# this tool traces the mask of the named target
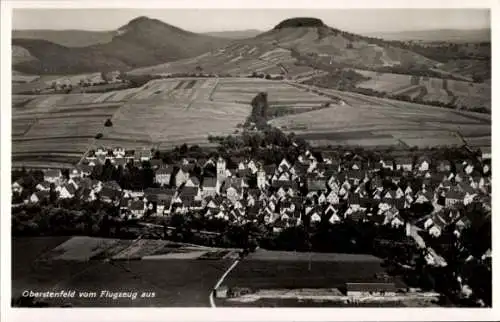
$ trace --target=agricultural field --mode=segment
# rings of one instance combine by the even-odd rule
[[[487,115],[434,107],[378,98],[345,92],[323,90],[285,81],[274,81],[255,78],[188,78],[182,78],[154,80],[138,88],[91,94],[13,95],[12,126],[12,148],[14,165],[50,162],[67,166],[77,162],[88,149],[103,145],[112,147],[119,146],[129,149],[144,148],[156,148],[165,149],[185,143],[209,146],[208,135],[226,135],[236,133],[239,124],[244,123],[251,111],[250,101],[260,92],[267,92],[271,108],[294,111],[293,115],[280,116],[270,122],[286,131],[293,132],[307,139],[314,145],[357,145],[369,147],[387,146],[462,145],[465,141],[482,146],[491,135],[491,118]],[[464,87],[461,82],[448,81],[448,91],[472,91],[468,85]],[[106,119],[111,119],[113,125],[109,128],[104,126]],[[96,133],[103,133],[102,139],[95,139]],[[430,80],[436,86],[444,83]]]
[[[67,98],[59,95],[54,97],[46,96],[33,99],[22,107],[13,106],[12,121],[12,155],[15,167],[21,163],[25,166],[34,162],[42,165],[46,162],[52,162],[61,163],[62,166],[76,163],[88,149],[90,143],[98,132],[102,131],[106,119],[111,118],[121,105],[117,104],[68,104]]]
[[[485,80],[491,80],[491,61],[487,60],[473,60],[461,59],[459,60],[451,60],[439,66],[440,69],[448,72],[458,74],[471,79],[475,76]]]
[[[259,250],[251,254],[239,263],[227,276],[223,284],[231,288],[241,288],[248,289],[252,292],[264,292],[297,291],[302,290],[303,292],[312,291],[316,294],[337,289],[343,289],[346,282],[373,282],[379,280],[380,276],[385,274],[385,269],[381,266],[382,260],[371,255],[357,254],[311,253],[276,251]],[[240,306],[239,302],[235,304],[225,300],[219,300],[218,306]],[[251,306],[267,306],[262,303],[251,303]],[[400,287],[405,286],[396,278],[396,285]],[[270,306],[275,306],[271,302],[277,303],[273,300],[269,302]]]
[[[268,96],[268,101],[270,105],[289,104],[319,104],[331,101],[330,99],[317,95],[306,90],[300,90],[284,82],[256,79],[225,79],[220,81],[215,92],[212,97],[217,101],[228,101],[249,104],[258,92],[267,92]]]
[[[97,298],[76,297],[71,299],[54,299],[45,301],[56,306],[70,304],[75,307],[205,307],[209,306],[209,294],[219,278],[230,265],[230,260],[218,258],[200,260],[195,257],[186,259],[164,258],[152,260],[133,260],[139,253],[148,254],[156,249],[165,254],[169,252],[180,252],[181,248],[166,241],[145,240],[140,243],[124,240],[104,239],[85,237],[35,237],[13,238],[12,249],[13,253],[12,268],[12,297],[18,297],[25,290],[41,291],[74,290],[78,292],[97,292]],[[139,292],[138,298],[134,300],[127,298],[110,299],[99,296],[101,290],[108,290],[112,292]],[[118,258],[112,261],[101,261],[115,254],[125,254],[125,258]],[[149,298],[140,298],[141,292],[154,292],[156,296]],[[199,248],[206,253],[211,249]],[[126,248],[134,253],[128,254]]]
[[[491,117],[487,115],[469,112],[463,112],[442,108],[384,99],[332,90],[321,90],[322,92],[339,97],[348,104],[336,105],[324,109],[293,115],[289,115],[273,119],[271,123],[287,132],[293,132],[298,136],[308,140],[312,145],[347,145],[360,146],[368,148],[395,146],[411,147],[416,146],[421,148],[448,145],[461,146],[466,142],[473,147],[479,146],[491,137]],[[473,139],[480,136],[481,140]]]
[[[218,82],[215,78],[207,79],[183,78],[152,81],[140,88],[129,89],[104,93],[95,93],[44,95],[14,95],[12,115],[13,143],[13,161],[25,164],[52,162],[68,164],[78,161],[85,152],[95,144],[117,146],[133,149],[140,147],[170,147],[184,143],[193,144],[207,144],[207,134],[219,135],[232,133],[238,124],[244,122],[251,109],[250,105],[231,102],[215,102],[211,97]],[[94,138],[98,132],[103,134],[102,140],[96,144]],[[103,127],[108,117],[113,123],[113,127]]]
[[[42,91],[51,88],[54,83],[65,84],[75,86],[79,84],[83,80],[91,81],[95,83],[102,82],[103,80],[100,73],[94,73],[70,75],[42,75],[44,76],[31,75],[17,74],[13,73],[12,80],[13,84],[12,89],[12,94],[18,94],[32,92],[38,90]]]
[[[409,96],[414,99],[418,98],[426,102],[430,102],[434,101],[446,104],[451,103],[460,108],[467,109],[483,106],[491,110],[491,85],[474,83],[465,81],[449,80],[437,78],[385,73],[381,73],[359,70],[355,71],[371,79],[358,84],[357,87],[361,88],[370,89],[379,92],[384,92],[390,95],[404,95]]]

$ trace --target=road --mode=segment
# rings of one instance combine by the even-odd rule
[[[427,246],[424,240],[418,233],[418,229],[415,225],[411,224],[410,227],[410,235],[415,241],[420,248],[425,249],[426,249],[431,256],[432,256],[435,261],[437,266],[445,267],[447,264],[444,258],[438,254],[437,254],[433,248]]]
[[[224,280],[227,276],[234,268],[238,264],[240,260],[238,259],[233,262],[233,263],[224,273],[218,281],[216,285],[215,285],[213,289],[210,293],[209,297],[210,305],[212,308],[216,308],[216,305],[214,301],[214,296],[215,290],[217,290],[223,282]]]

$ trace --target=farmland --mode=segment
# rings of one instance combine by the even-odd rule
[[[217,280],[230,264],[230,260],[219,258],[200,260],[193,257],[187,259],[163,258],[159,260],[140,260],[120,261],[120,259],[132,259],[157,252],[166,253],[196,253],[192,249],[183,247],[164,241],[146,240],[140,241],[105,239],[82,237],[35,237],[13,238],[12,248],[13,254],[12,296],[17,297],[25,290],[42,291],[75,290],[79,292],[97,292],[97,298],[74,297],[68,300],[58,299],[45,300],[54,305],[61,305],[69,302],[76,307],[128,307],[209,306],[208,297]],[[110,299],[99,296],[100,290],[136,292],[155,292],[154,298],[138,298],[134,300],[128,298]],[[117,254],[117,261],[104,262],[98,259],[108,258]],[[203,254],[212,249],[199,248]]]
[[[51,162],[74,163],[89,149],[98,145],[119,146],[132,149],[140,147],[165,149],[185,143],[189,144],[208,145],[207,135],[228,135],[234,132],[238,124],[244,123],[251,110],[250,101],[261,91],[268,91],[272,106],[309,110],[331,100],[284,83],[259,79],[209,78],[177,78],[153,80],[141,87],[103,93],[60,94],[48,95],[14,95],[13,100],[12,126],[13,130],[13,158],[16,163],[25,164]],[[104,123],[108,118],[112,120],[113,127],[104,127]],[[98,132],[104,136],[99,140],[93,139]]]
[[[359,73],[372,79],[359,83],[358,88],[363,88],[370,89],[377,92],[384,92],[391,95],[406,95],[413,99],[418,98],[425,102],[439,102],[444,104],[451,103],[461,108],[469,109],[481,106],[491,109],[491,85],[474,83],[464,81],[450,80],[438,78],[413,76],[408,75],[370,72],[372,71],[355,70]]]
[[[348,145],[368,147],[384,147],[398,145],[405,147],[411,147],[416,146],[420,148],[447,145],[462,146],[466,140],[472,147],[482,145],[475,142],[477,137],[483,137],[482,143],[491,137],[491,118],[487,115],[469,112],[458,112],[453,110],[392,100],[376,98],[357,94],[331,90],[318,90],[327,95],[333,95],[341,98],[347,105],[335,105],[329,108],[293,115],[289,115],[277,118],[271,121],[273,125],[281,128],[287,132],[293,132],[298,136],[307,139],[314,145]]]
[[[224,280],[224,285],[233,288],[241,288],[248,289],[252,292],[264,292],[297,291],[305,292],[310,291],[316,295],[320,295],[328,290],[330,293],[336,289],[343,289],[346,282],[373,282],[386,272],[382,266],[382,260],[371,255],[355,254],[313,253],[304,253],[260,250],[251,254],[238,264]],[[287,305],[274,298],[273,301],[248,303],[252,306],[297,306],[297,298]],[[246,306],[240,302],[236,303],[229,301],[219,300],[218,306]],[[405,287],[402,283],[396,280],[396,286]],[[318,304],[309,303],[309,306],[318,306]],[[324,306],[333,306],[330,302]],[[334,306],[342,306],[335,304]]]
[[[258,92],[266,91],[271,108],[286,111],[270,122],[288,132],[294,132],[316,145],[349,145],[371,147],[389,146],[418,147],[445,145],[462,145],[464,140],[473,146],[487,146],[491,136],[491,118],[484,115],[384,99],[333,90],[319,90],[303,85],[282,81],[274,81],[255,78],[169,78],[154,80],[141,87],[102,93],[62,94],[46,95],[13,95],[12,125],[13,159],[15,165],[75,164],[88,149],[102,145],[129,148],[156,148],[165,149],[184,144],[209,145],[208,135],[216,136],[233,134],[239,125],[245,122],[251,110],[250,102]],[[459,82],[448,81],[449,88],[465,93],[470,87]],[[112,127],[104,127],[107,118],[112,120]],[[102,139],[94,139],[97,133],[103,133]],[[345,101],[346,105],[339,104],[339,99]]]

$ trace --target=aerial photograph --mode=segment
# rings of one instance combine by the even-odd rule
[[[417,307],[492,308],[491,163],[491,26],[490,9],[243,9],[114,9],[96,8],[58,9],[15,8],[12,12],[11,197],[11,307],[85,307],[340,308]]]

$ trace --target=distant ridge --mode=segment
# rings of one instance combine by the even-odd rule
[[[14,54],[13,61],[13,68],[22,72],[34,74],[57,74],[91,72],[106,70],[127,70],[134,68],[153,65],[196,56],[223,46],[229,43],[229,39],[193,33],[168,24],[156,19],[152,19],[145,17],[137,17],[117,30],[106,34],[112,33],[109,41],[81,47],[64,46],[59,43],[44,39],[33,39],[19,38],[14,34],[12,44],[17,47],[16,53],[23,53],[22,60]],[[72,32],[66,32],[65,37],[69,38]]]
[[[48,41],[61,46],[70,47],[83,47],[106,43],[111,42],[115,34],[115,31],[96,31],[74,30],[13,30],[12,35],[12,39],[35,39]]]
[[[491,29],[474,29],[470,30],[450,29],[438,29],[436,30],[406,31],[390,32],[375,32],[363,33],[368,36],[382,38],[388,40],[410,41],[411,40],[417,41],[442,42],[491,42]]]
[[[249,29],[251,30],[241,30],[229,31],[225,31],[207,32],[203,34],[207,35],[217,37],[233,39],[238,39],[251,38],[256,36],[261,33],[262,33],[262,31],[254,29]]]

